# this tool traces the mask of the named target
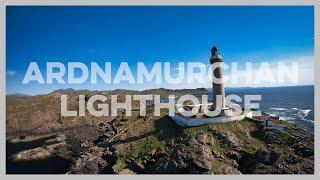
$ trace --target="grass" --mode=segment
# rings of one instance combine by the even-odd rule
[[[146,155],[150,153],[153,149],[164,149],[165,147],[165,143],[164,141],[160,141],[154,136],[149,136],[137,147],[133,153],[137,155],[136,157],[141,158]]]
[[[141,121],[143,122],[137,124],[129,129],[128,130],[139,134],[139,136],[143,136],[146,133],[150,133],[145,137],[141,139],[128,143],[125,148],[121,150],[120,159],[124,165],[126,160],[130,158],[135,158],[137,162],[143,157],[147,155],[154,149],[161,149],[166,150],[166,138],[164,136],[170,135],[170,137],[174,137],[176,133],[176,125],[166,116],[166,112],[161,112],[161,117],[156,117],[152,116],[154,111],[148,111],[147,118],[147,122]],[[131,117],[128,117],[128,119],[123,126],[119,127],[120,131],[122,130],[143,117],[139,117],[139,111],[133,111]],[[126,139],[130,139],[130,137],[126,137]]]
[[[127,159],[133,158],[137,161],[140,161],[142,157],[146,156],[154,149],[161,149],[165,150],[166,148],[166,143],[163,141],[158,140],[156,136],[152,135],[151,135],[134,143],[134,146],[132,148],[128,149],[122,151],[122,154],[120,154],[120,159],[124,165]]]

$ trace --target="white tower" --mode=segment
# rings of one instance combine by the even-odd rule
[[[223,77],[223,68],[221,68],[222,66],[222,56],[219,54],[218,49],[217,47],[213,46],[212,50],[211,48],[211,52],[210,63],[213,64],[214,63],[220,67],[215,68],[213,72],[212,72],[214,77],[217,79],[221,79],[221,82],[217,83],[218,82],[212,82],[212,93],[213,103],[212,108],[215,109],[216,109],[216,101],[217,95],[223,96],[222,97],[222,107],[220,108],[224,109],[225,107],[225,92],[224,85],[222,81]]]

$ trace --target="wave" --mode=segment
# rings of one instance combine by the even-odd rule
[[[270,109],[278,111],[287,111],[289,109],[283,108],[270,108]]]
[[[292,117],[285,116],[281,116],[280,115],[279,120],[290,121],[295,121],[296,119]]]
[[[313,111],[310,109],[304,109],[306,110],[297,108],[293,108],[291,109],[296,110],[304,114],[302,115],[305,117],[311,112]]]
[[[301,118],[299,120],[293,117],[285,116],[280,116],[279,119],[280,120],[286,121],[291,122],[289,121],[293,122],[297,122],[301,121],[314,124],[314,121],[309,119]]]
[[[297,121],[295,122],[301,121],[314,123],[312,122],[315,120],[311,119],[310,119],[312,111],[311,109],[307,109],[291,108],[287,109],[285,108],[281,108],[271,107],[273,108],[268,108],[272,111],[268,113],[271,115],[275,115],[279,116],[280,121],[281,120],[292,121]]]

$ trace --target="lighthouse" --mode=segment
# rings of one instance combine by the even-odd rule
[[[224,74],[222,65],[223,59],[221,55],[220,55],[216,46],[212,46],[211,52],[210,63],[212,67],[212,74],[213,78],[212,85],[212,89],[213,103],[204,104],[200,104],[199,111],[194,115],[190,117],[185,116],[180,113],[187,109],[191,109],[195,107],[190,105],[181,105],[184,107],[179,107],[172,117],[170,116],[173,121],[180,126],[186,127],[199,126],[207,124],[215,124],[226,123],[236,121],[240,121],[248,117],[252,118],[252,111],[246,111],[238,113],[236,109],[231,107],[228,103],[225,102],[225,93],[223,76]],[[218,110],[219,113],[215,113],[211,115],[202,111],[202,106],[205,108],[209,108],[213,111]],[[221,103],[216,100],[222,100]]]
[[[223,111],[225,108],[225,91],[223,81],[223,74],[222,61],[223,59],[221,55],[219,54],[218,49],[216,46],[213,46],[211,50],[211,53],[210,62],[212,66],[212,70],[213,70],[212,74],[216,80],[217,81],[212,81],[212,94],[213,102],[212,109],[216,109],[217,107],[216,99],[219,98],[216,96],[221,96],[222,100],[222,107],[220,107]]]

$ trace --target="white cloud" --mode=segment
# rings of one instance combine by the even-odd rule
[[[252,74],[250,77],[252,78],[252,82],[246,82],[247,75],[245,70],[246,62],[238,62],[238,82],[235,84],[231,82],[231,62],[227,62],[229,69],[224,72],[225,76],[229,76],[229,80],[225,84],[226,87],[267,87],[284,86],[288,86],[309,85],[314,84],[314,56],[310,55],[311,56],[298,56],[287,58],[272,59],[266,60],[270,67],[271,73],[274,77],[274,81],[262,81],[258,83],[254,83],[256,77],[258,79],[258,72],[262,61],[259,58],[259,61],[253,59],[249,62],[252,62]],[[298,68],[297,79],[294,81],[285,75],[282,82],[279,81],[278,72],[278,63],[280,62],[286,65],[289,71],[292,71],[294,68],[293,63],[298,63]],[[212,88],[211,78],[211,74],[207,74],[206,80],[205,84],[196,82],[189,84],[184,82],[184,83],[179,84],[179,88],[197,88],[201,87]],[[266,80],[266,77],[262,78]]]
[[[269,62],[271,71],[274,76],[274,77],[277,81],[278,75],[278,64],[279,62],[283,63],[288,66],[287,67],[288,69],[292,69],[292,63],[296,62],[298,65],[298,77],[297,82],[293,82],[289,78],[285,78],[283,82],[281,82],[275,81],[274,83],[268,82],[261,82],[257,84],[252,83],[248,83],[245,81],[246,73],[244,69],[238,70],[238,76],[239,76],[237,84],[231,84],[231,82],[227,82],[225,86],[236,87],[258,87],[279,86],[305,85],[314,84],[314,56],[299,56],[301,57],[288,58],[278,59],[270,61],[267,61]],[[252,76],[253,80],[255,79],[257,74],[258,74],[260,63],[253,63],[252,68]],[[230,73],[230,70],[229,72],[226,73]]]

